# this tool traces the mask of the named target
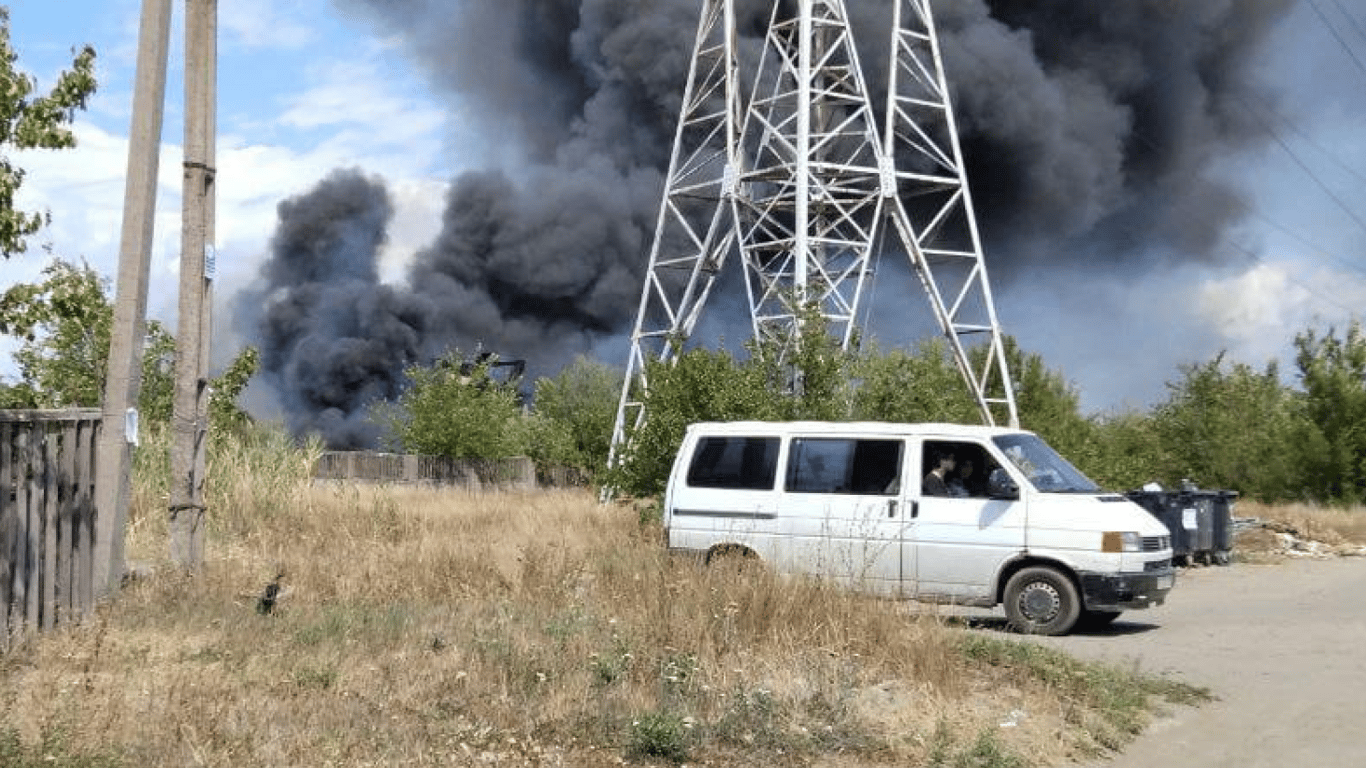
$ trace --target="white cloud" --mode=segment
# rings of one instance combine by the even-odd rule
[[[125,137],[114,135],[87,123],[79,123],[74,126],[79,148],[65,151],[37,151],[17,153],[18,164],[28,172],[17,203],[21,207],[49,210],[53,218],[52,225],[37,236],[36,243],[50,246],[54,255],[70,260],[86,259],[103,274],[113,276],[121,241],[126,168],[128,160],[128,143]],[[165,240],[166,212],[172,205],[178,206],[181,155],[177,147],[163,146],[159,159],[157,216],[158,246]]]
[[[378,63],[333,61],[325,66],[313,68],[314,85],[290,98],[287,107],[277,120],[285,127],[308,131],[331,127],[361,127],[364,145],[409,145],[411,141],[432,136],[449,119],[446,111],[429,101],[408,95],[383,73]]]
[[[1196,294],[1197,317],[1221,334],[1231,359],[1258,366],[1272,359],[1281,360],[1283,370],[1288,366],[1295,335],[1309,328],[1324,330],[1330,325],[1341,327],[1355,314],[1354,308],[1366,304],[1366,279],[1359,273],[1350,273],[1320,266],[1309,268],[1292,259],[1287,258],[1274,261],[1263,261],[1236,275],[1205,281]]]
[[[275,0],[235,0],[219,5],[219,27],[231,35],[234,41],[250,48],[298,49],[317,42],[316,25],[304,19],[319,20],[327,14],[324,2],[317,0],[291,0],[283,5]]]

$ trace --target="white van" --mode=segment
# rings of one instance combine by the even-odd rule
[[[1022,633],[1065,634],[1078,625],[1101,626],[1125,611],[1161,604],[1174,584],[1170,533],[1163,523],[1123,496],[1103,491],[1032,432],[1004,428],[939,424],[788,422],[734,422],[691,424],[677,455],[663,502],[669,548],[701,554],[710,562],[725,554],[759,558],[781,574],[811,574],[886,596],[989,607],[1003,603],[1009,623]]]

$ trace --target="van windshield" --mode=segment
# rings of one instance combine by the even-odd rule
[[[996,444],[1037,490],[1048,493],[1095,493],[1102,489],[1078,470],[1041,439],[1034,435],[1022,434],[1013,434],[992,438]]]

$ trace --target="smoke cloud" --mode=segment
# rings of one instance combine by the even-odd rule
[[[532,372],[550,373],[598,340],[625,334],[634,318],[695,33],[701,0],[510,0],[452,3],[435,0],[336,0],[399,40],[430,81],[517,160],[452,180],[439,236],[412,259],[406,286],[380,284],[375,264],[392,208],[381,184],[355,171],[337,172],[307,194],[280,204],[280,225],[245,319],[261,338],[264,370],[281,392],[294,429],[321,431],[332,445],[363,445],[375,435],[358,415],[368,400],[395,396],[404,366],[454,348],[470,351],[479,346],[528,361]],[[1240,106],[1249,95],[1264,99],[1248,65],[1294,0],[958,0],[936,4],[937,19],[973,192],[994,279],[1010,281],[1042,265],[1096,270],[1107,275],[1145,269],[1162,259],[1214,260],[1221,235],[1243,210],[1237,194],[1204,177],[1212,161],[1257,139]],[[890,2],[848,1],[871,92],[885,84]],[[763,31],[773,4],[767,0],[738,2],[740,33],[752,44]]]

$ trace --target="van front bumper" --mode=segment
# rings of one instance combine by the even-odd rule
[[[1162,604],[1175,583],[1175,570],[1170,568],[1164,570],[1139,573],[1126,573],[1110,574],[1080,573],[1080,583],[1085,607],[1090,610],[1121,610],[1145,608]]]

